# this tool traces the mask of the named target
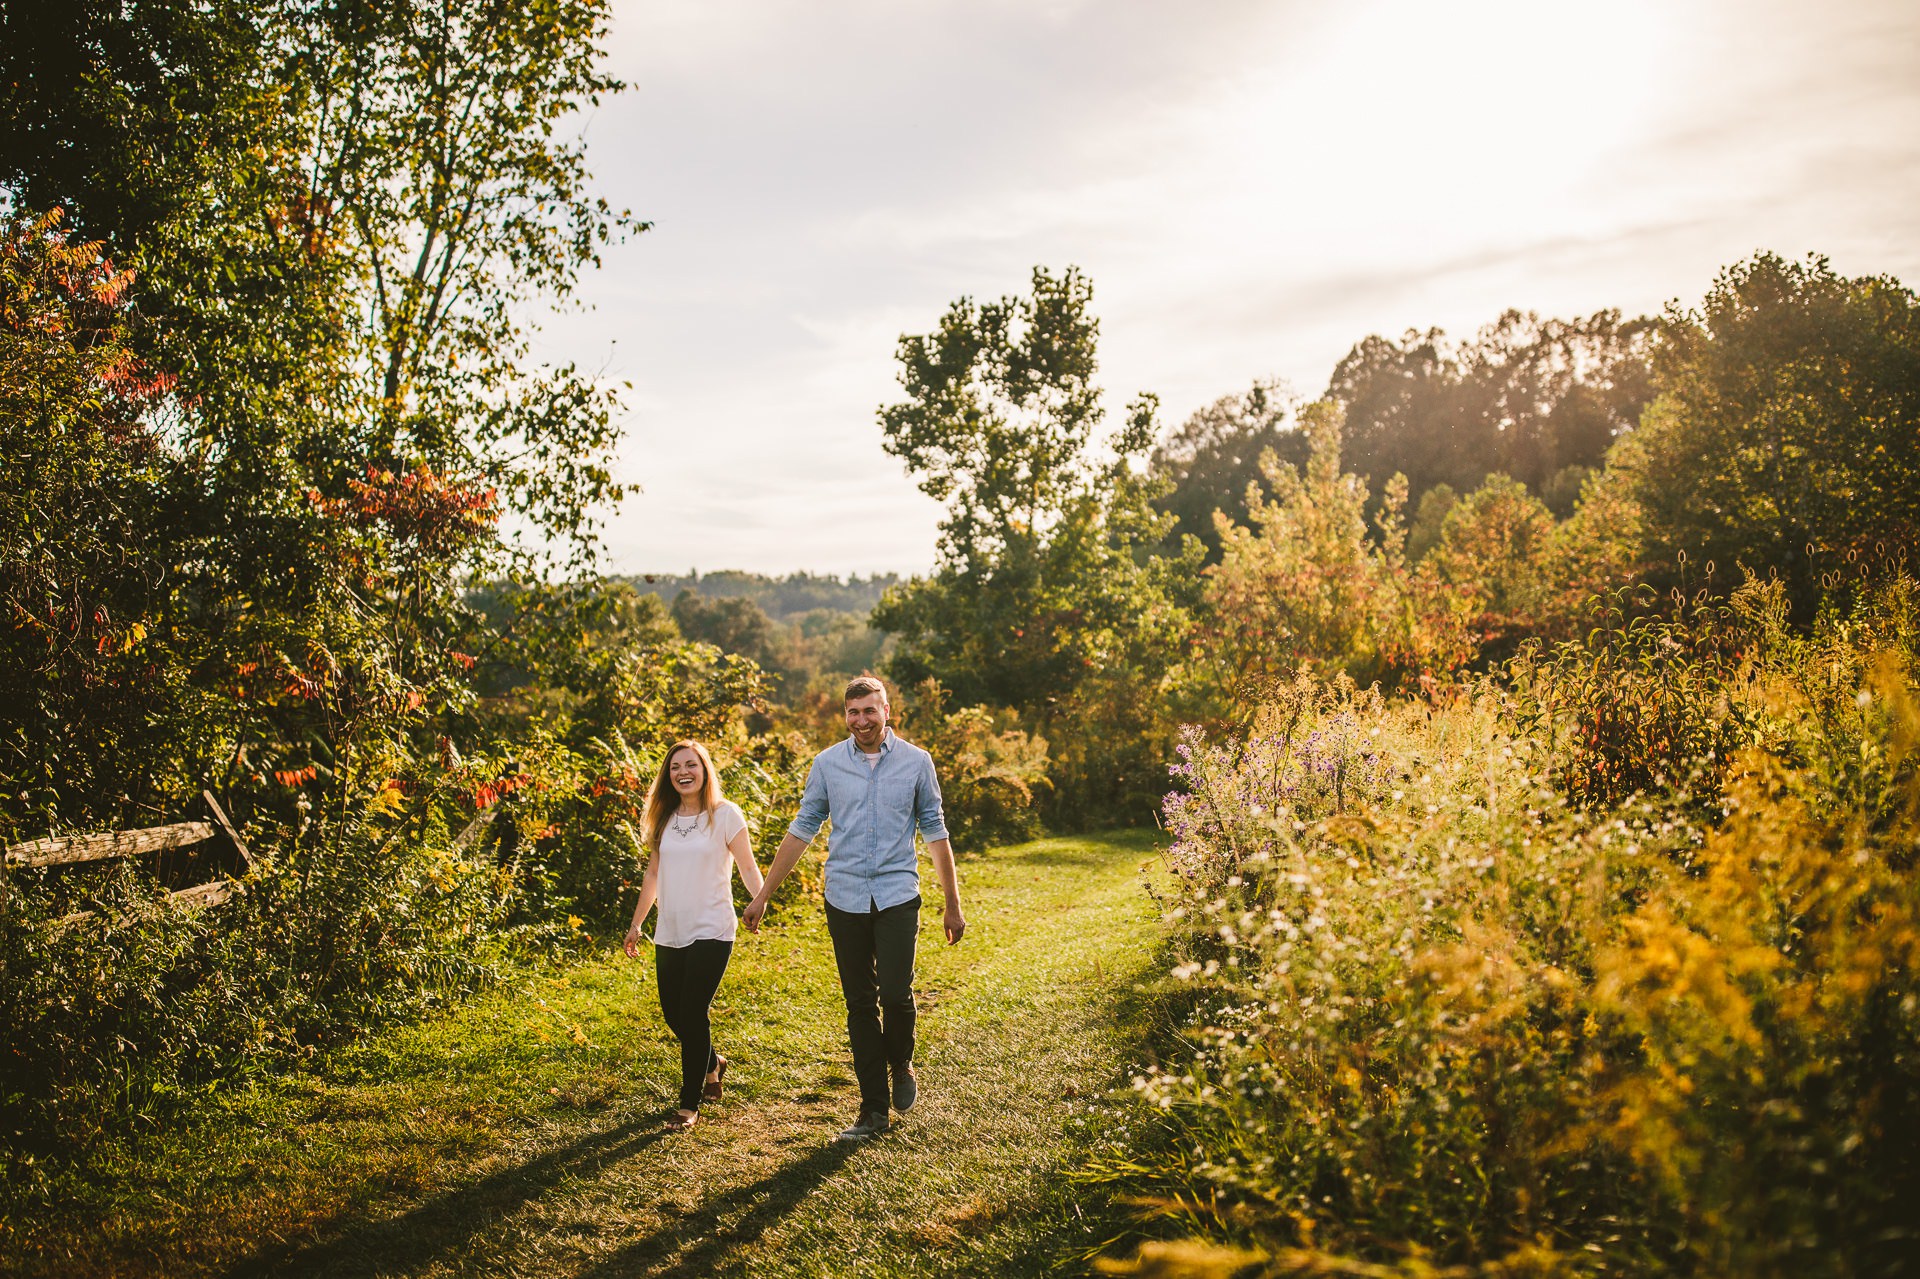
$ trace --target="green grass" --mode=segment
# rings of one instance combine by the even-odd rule
[[[406,1275],[1043,1275],[1114,1233],[1114,1212],[1058,1176],[1080,1149],[1071,1121],[1079,1099],[1120,1082],[1138,1032],[1118,1013],[1145,973],[1157,934],[1139,870],[1155,846],[1152,832],[1030,843],[961,862],[970,930],[959,948],[945,947],[934,902],[923,912],[919,971],[921,1103],[891,1134],[855,1148],[829,1140],[858,1107],[831,953],[817,902],[779,911],[757,938],[743,934],[715,1007],[715,1041],[732,1060],[726,1097],[689,1133],[663,1130],[677,1086],[677,1047],[660,1022],[649,957],[630,962],[616,952],[494,994],[426,1024],[382,1034],[288,1076],[215,1095],[170,1130],[125,1140],[51,1181],[54,1199],[0,1218],[0,1270],[30,1274]]]

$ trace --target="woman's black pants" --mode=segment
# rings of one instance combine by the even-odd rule
[[[659,996],[664,1020],[681,1045],[682,1073],[679,1109],[698,1111],[707,1074],[718,1067],[718,1058],[711,1043],[710,1006],[729,962],[733,942],[706,938],[682,947],[655,946],[655,962]]]

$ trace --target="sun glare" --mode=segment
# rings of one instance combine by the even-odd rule
[[[1625,3],[1602,10],[1495,0],[1460,7],[1386,3],[1355,9],[1300,49],[1279,49],[1267,64],[1242,76],[1213,107],[1219,137],[1253,217],[1269,217],[1276,202],[1287,204],[1289,224],[1367,240],[1370,254],[1380,249],[1372,234],[1417,219],[1430,238],[1497,237],[1551,213],[1555,225],[1580,218],[1578,197],[1604,170],[1607,158],[1645,131],[1667,33],[1650,5]]]

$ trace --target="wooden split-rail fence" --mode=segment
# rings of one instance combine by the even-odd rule
[[[172,880],[212,873],[216,878],[170,891],[167,899],[177,906],[206,907],[224,903],[234,890],[235,881],[252,869],[252,859],[246,845],[211,792],[203,791],[201,797],[207,819],[154,827],[92,834],[51,837],[7,846],[4,859],[5,871],[66,866],[156,854],[172,864],[162,868]],[[89,910],[66,916],[62,923],[75,923],[94,914]],[[5,877],[0,875],[0,904],[8,894]]]

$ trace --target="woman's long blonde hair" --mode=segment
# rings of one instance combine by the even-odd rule
[[[701,810],[710,824],[713,812],[722,799],[717,773],[708,750],[702,743],[694,740],[675,741],[666,749],[656,776],[648,792],[642,816],[642,825],[647,835],[647,847],[657,851],[666,827],[680,807],[680,797],[671,780],[670,767],[673,757],[682,750],[692,750],[701,761],[704,772],[704,783],[698,795]]]

